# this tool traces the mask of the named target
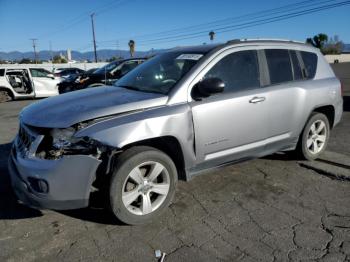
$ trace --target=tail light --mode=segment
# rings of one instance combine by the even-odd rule
[[[60,77],[60,74],[59,73],[55,73],[54,76],[56,77]]]

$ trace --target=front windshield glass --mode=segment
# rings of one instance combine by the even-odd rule
[[[105,72],[109,73],[110,72],[118,66],[121,62],[120,61],[117,61],[110,63],[100,68],[93,72],[93,74],[105,74]]]
[[[115,83],[116,86],[147,92],[151,92],[164,94],[168,94],[169,92],[182,77],[203,57],[203,53],[195,53],[187,54],[179,51],[177,52],[169,52],[156,56],[137,67]]]

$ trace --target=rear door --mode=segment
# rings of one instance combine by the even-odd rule
[[[304,109],[297,106],[304,99],[303,84],[303,75],[296,51],[285,49],[265,49],[265,55],[266,59],[265,64],[268,73],[269,83],[264,88],[267,93],[267,105],[269,109],[269,137],[267,146],[272,151],[279,150],[284,146],[296,139],[297,135],[294,131],[296,125],[299,125],[300,119],[300,113]]]
[[[58,86],[57,86],[60,81],[60,80],[54,77],[50,76],[52,74],[48,71],[40,68],[30,68],[30,73],[32,78],[33,86],[34,84],[35,96],[38,97],[46,97],[56,95],[58,94]]]
[[[217,77],[225,82],[225,88],[223,93],[204,98],[200,101],[194,101],[190,102],[192,110],[195,134],[195,145],[197,157],[197,164],[212,166],[247,157],[259,155],[259,152],[263,151],[267,134],[268,109],[265,103],[266,93],[260,85],[260,77],[258,56],[257,51],[248,49],[234,52],[231,51],[225,55],[221,55],[217,62],[213,62],[208,67],[203,77],[208,78]]]

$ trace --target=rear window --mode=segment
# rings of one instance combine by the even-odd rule
[[[5,69],[0,69],[0,76],[4,76],[5,72]]]
[[[297,55],[295,51],[291,50],[290,52],[293,68],[294,76],[294,80],[302,80],[303,78],[302,71]]]
[[[273,84],[277,84],[285,82],[293,81],[293,75],[290,56],[289,55],[289,50],[283,49],[266,49],[265,52],[269,71],[270,77],[270,83]]]
[[[317,63],[317,55],[314,53],[309,52],[301,51],[301,56],[303,60],[305,68],[305,75],[307,79],[313,79],[316,73]]]

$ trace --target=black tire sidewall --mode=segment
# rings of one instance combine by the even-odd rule
[[[325,150],[327,146],[330,134],[330,127],[328,118],[323,114],[321,113],[313,113],[310,117],[304,129],[302,134],[301,147],[301,152],[303,157],[308,160],[314,160],[318,158]],[[307,146],[307,140],[309,131],[312,124],[318,120],[322,120],[325,123],[326,127],[326,137],[325,144],[320,152],[316,154],[311,154],[308,149]]]
[[[173,199],[175,193],[177,182],[177,170],[172,160],[163,152],[151,147],[145,147],[140,147],[132,148],[122,153],[118,158],[111,178],[109,194],[111,212],[121,221],[127,224],[136,225],[148,223],[160,216]],[[146,215],[136,215],[129,212],[122,202],[122,193],[125,180],[132,169],[146,161],[155,161],[161,163],[168,171],[170,179],[170,186],[168,195],[164,201],[158,209],[151,213]]]

